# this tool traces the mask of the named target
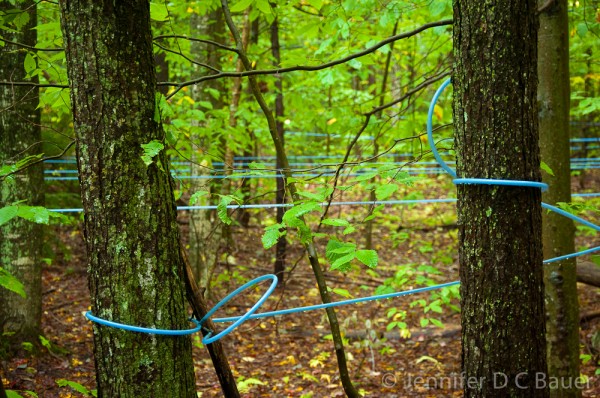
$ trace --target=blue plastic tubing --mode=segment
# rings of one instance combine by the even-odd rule
[[[269,274],[257,278],[241,286],[232,292],[219,302],[199,321],[192,319],[196,327],[186,330],[168,330],[138,327],[105,320],[94,316],[88,310],[86,318],[103,325],[136,332],[166,335],[181,335],[194,333],[200,330],[204,322],[211,317],[214,313],[228,302],[247,289],[265,280],[272,280],[271,285],[258,301],[243,316],[212,319],[214,323],[233,322],[230,326],[219,333],[213,335],[213,331],[209,331],[202,341],[205,344],[213,343],[230,333],[244,322],[248,320],[296,313],[372,301],[392,298],[435,290],[457,285],[461,282],[456,281],[404,291],[309,306],[292,308],[255,314],[268,298],[274,290],[277,284],[277,276]],[[458,178],[455,171],[444,162],[436,148],[432,132],[432,116],[435,105],[442,92],[451,83],[449,78],[440,87],[436,92],[430,105],[427,122],[427,132],[429,144],[436,159],[442,168],[452,176],[455,184],[466,184],[515,186],[536,188],[544,190],[548,188],[547,184],[533,181],[467,178]],[[542,203],[542,207],[555,212],[600,232],[600,227],[592,223],[549,204]],[[544,261],[545,264],[592,253],[600,250],[600,246],[550,259]],[[371,203],[376,204],[392,203],[449,202],[457,199],[440,199],[436,200],[417,200],[374,202],[345,202],[349,204]],[[196,206],[195,208],[204,208],[209,206]],[[274,205],[266,205],[270,208]]]

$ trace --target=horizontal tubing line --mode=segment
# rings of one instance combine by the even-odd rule
[[[432,203],[453,203],[458,200],[454,198],[440,198],[436,199],[426,199],[404,200],[374,201],[358,201],[336,202],[331,203],[332,206],[350,205],[405,205]],[[250,204],[248,205],[228,205],[227,209],[264,209],[286,207],[292,207],[292,204]],[[200,210],[210,210],[217,209],[217,205],[207,205],[203,206],[178,206],[177,210],[181,211]],[[82,208],[60,208],[58,209],[47,209],[50,211],[65,213],[79,212],[83,212]],[[577,193],[570,195],[574,197],[600,197],[600,193]],[[325,202],[320,205],[325,206]]]
[[[335,302],[321,304],[309,306],[292,308],[255,314],[251,315],[248,319],[257,319],[294,313],[303,312],[334,307],[358,303],[385,299],[420,293],[457,285],[459,284],[459,281],[455,281],[421,288],[380,295],[359,298]],[[217,318],[213,319],[213,322],[217,323],[237,321],[241,317],[228,317],[226,318]]]

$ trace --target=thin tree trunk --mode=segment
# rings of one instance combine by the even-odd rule
[[[462,338],[462,362],[465,397],[549,397],[548,388],[538,384],[539,377],[546,377],[546,352],[541,230],[541,192],[538,188],[485,185],[458,185],[459,253],[460,258]],[[540,181],[538,140],[537,87],[537,9],[535,0],[454,0],[454,120],[456,135],[457,175],[464,178],[506,179]]]
[[[568,5],[566,0],[556,0],[540,14],[540,28],[538,34],[538,71],[539,79],[538,94],[541,158],[552,170],[554,175],[543,173],[543,181],[549,184],[549,190],[542,194],[544,202],[554,205],[558,202],[571,202],[569,122],[570,98],[568,19]],[[547,315],[546,326],[547,334],[548,376],[560,380],[576,380],[579,376],[579,310],[577,292],[576,260],[574,258],[544,265],[545,302]],[[571,220],[553,212],[543,212],[543,236],[544,258],[551,258],[575,252],[574,226]],[[573,383],[559,383],[550,392],[550,397],[581,397],[581,390]],[[543,6],[547,1],[538,0],[538,6]]]
[[[17,278],[24,286],[26,298],[0,287],[0,335],[6,331],[6,336],[15,347],[20,347],[21,342],[37,342],[41,329],[41,252],[43,241],[42,235],[43,231],[42,226],[20,218],[15,218],[0,227],[0,266]],[[0,164],[12,164],[26,156],[41,152],[40,112],[37,108],[39,99],[39,89],[34,87],[14,86],[0,86]],[[43,165],[39,163],[2,180],[0,188],[0,208],[25,199],[25,205],[36,206],[44,206],[44,196]],[[21,81],[25,80],[24,61],[27,53],[16,47],[8,44],[0,48],[0,75],[4,80]],[[33,2],[29,1],[18,4],[29,11],[30,21],[17,32],[5,31],[5,38],[31,46],[36,45],[36,8]],[[0,1],[0,9],[14,8],[9,1]],[[37,83],[38,79],[35,77],[30,80]]]
[[[216,341],[206,346],[212,361],[224,395],[227,398],[234,398],[239,397],[236,381],[231,370],[226,354],[221,341]],[[184,262],[186,271],[186,289],[188,299],[192,306],[196,319],[202,319],[208,312],[208,307],[202,293],[202,289],[196,283],[188,258],[184,249],[182,247],[181,251],[182,261]],[[203,336],[207,336],[211,332],[217,330],[215,325],[210,318],[203,325],[202,332]]]
[[[291,178],[291,172],[287,156],[277,133],[275,119],[271,111],[265,101],[260,91],[256,78],[250,75],[248,78],[253,93],[267,120],[271,137],[276,151],[282,162],[282,169],[288,183],[287,188],[289,194],[293,201],[298,201],[301,199],[297,192],[296,185],[288,180]],[[340,377],[344,390],[347,396],[353,398],[358,398],[360,395],[352,383],[348,371],[343,342],[336,314],[334,308],[327,308],[326,310],[331,330],[336,356],[338,361],[338,365]],[[323,303],[331,302],[331,297],[329,293],[323,271],[320,264],[314,243],[312,239],[304,244],[318,286],[321,299]],[[250,70],[251,66],[250,62],[244,50],[242,38],[232,19],[227,0],[221,0],[221,4],[223,8],[226,22],[234,37],[239,56],[246,70]],[[304,218],[300,217],[301,221],[304,222]]]
[[[379,106],[381,107],[385,102],[385,95],[389,73],[390,73],[391,57],[393,53],[394,43],[393,41],[390,45],[389,51],[387,55],[384,69],[380,92]],[[367,220],[365,235],[365,249],[373,249],[373,229],[374,219]],[[379,153],[379,146],[378,142],[379,134],[375,134],[373,144],[373,157],[375,158]],[[369,200],[373,203],[376,199],[375,190],[371,190]],[[393,29],[392,35],[396,35],[397,32],[398,22],[396,22]],[[372,80],[371,84],[375,86],[375,78],[373,74],[368,77]],[[375,205],[371,205],[369,211],[368,216],[371,215]],[[379,119],[382,113],[380,110],[375,116]],[[377,90],[373,89],[373,94],[377,95]]]
[[[66,55],[77,144],[77,157],[82,200],[85,213],[84,234],[88,258],[89,285],[93,313],[98,317],[126,324],[165,329],[190,329],[186,313],[185,270],[180,254],[179,234],[173,188],[166,151],[160,151],[147,166],[141,158],[143,151],[141,146],[155,140],[164,143],[164,133],[155,108],[156,85],[148,1],[138,0],[127,2],[100,2],[88,0],[66,0],[60,2],[62,27]],[[131,332],[94,324],[93,331],[98,397],[197,397],[189,336],[162,336]]]
[[[284,125],[283,121],[284,111],[282,76],[275,76],[275,87],[276,91],[275,106],[276,132],[283,147],[285,148]],[[284,278],[286,251],[287,241],[285,236],[281,236],[276,245],[276,255],[274,265],[274,273],[282,284],[284,282]],[[283,163],[281,159],[281,155],[277,152],[276,161],[276,167],[278,176],[276,179],[276,204],[280,205],[285,203],[285,191],[286,181],[282,171]],[[278,18],[275,18],[271,25],[271,46],[274,66],[279,67],[281,62],[279,36]],[[277,207],[276,222],[282,223],[285,210],[283,207]]]
[[[199,284],[204,289],[204,295],[208,297],[210,293],[210,279],[217,265],[221,242],[222,229],[218,225],[215,211],[199,210],[194,210],[189,213],[190,226],[189,230],[190,262],[196,278]],[[207,175],[207,168],[200,166],[204,157],[202,152],[214,153],[219,149],[212,145],[211,132],[201,131],[207,128],[207,121],[192,121],[193,125],[190,139],[192,143],[191,164],[191,176]],[[218,42],[222,41],[224,30],[223,16],[221,10],[215,10],[204,16],[193,14],[190,19],[192,37],[208,37]],[[205,101],[210,102],[215,110],[221,109],[224,105],[224,85],[222,79],[216,79],[200,85],[193,85],[191,95],[196,102]],[[210,44],[191,42],[191,52],[194,57],[216,68],[221,66],[219,54],[215,47]],[[206,180],[192,178],[190,186],[191,192],[206,190],[220,192],[220,183],[211,182],[206,187]],[[200,198],[198,205],[206,205],[213,204],[210,194]],[[207,87],[222,94],[218,99],[206,92]],[[198,72],[200,68],[194,67]],[[208,161],[208,166],[212,165]]]
[[[236,129],[238,125],[237,113],[239,108],[239,104],[242,96],[242,78],[236,77],[233,82],[231,101],[229,109],[229,121],[230,131]],[[229,142],[233,141],[233,134],[230,132],[226,140],[226,145],[224,159],[225,175],[232,175],[234,167],[234,152]],[[250,9],[247,9],[244,15],[244,21],[242,37],[242,47],[245,51],[248,45],[250,36],[251,24],[249,17],[249,13]],[[223,239],[229,243],[228,247],[233,243],[231,233],[231,229],[229,225],[222,223],[222,233]],[[232,180],[226,177],[223,181],[221,195],[230,195],[232,186]],[[236,65],[236,72],[240,72],[245,69],[240,58],[238,58]]]

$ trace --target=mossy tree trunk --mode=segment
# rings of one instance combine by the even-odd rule
[[[569,130],[570,91],[569,68],[568,5],[566,0],[556,0],[540,14],[540,28],[538,34],[538,67],[539,81],[538,94],[541,159],[553,170],[553,175],[543,172],[543,180],[549,184],[549,190],[543,194],[544,202],[554,205],[558,202],[570,202],[570,153]],[[579,311],[577,293],[576,259],[565,260],[544,265],[544,280],[546,293],[548,374],[560,380],[576,380],[579,376]],[[543,236],[544,258],[551,258],[574,252],[574,226],[571,220],[552,212],[543,212]],[[580,397],[582,392],[572,383],[558,383],[558,389],[551,389],[551,397]],[[538,0],[538,4],[541,8],[547,2]]]
[[[11,333],[9,340],[17,346],[23,341],[36,342],[41,331],[41,274],[42,226],[19,218],[15,218],[0,227],[0,266],[6,270],[23,283],[27,297],[24,298],[12,292],[0,287],[0,335],[4,332]],[[37,108],[39,95],[38,88],[21,86],[0,86],[0,164],[11,164],[29,155],[36,155],[41,149],[40,112]],[[24,204],[32,206],[44,205],[43,164],[37,164],[2,180],[0,188],[0,208],[24,200]],[[24,61],[27,53],[21,48],[8,44],[0,48],[0,76],[7,81],[25,81]],[[3,35],[6,39],[32,46],[36,45],[36,8],[31,1],[18,4],[29,11],[29,22],[17,32],[4,31]],[[7,1],[0,1],[0,9],[11,9],[15,7]],[[37,77],[30,79],[37,82]]]
[[[156,82],[152,48],[148,0],[137,0],[126,2],[79,0],[60,1],[62,30],[64,39],[77,143],[77,158],[83,205],[85,213],[84,234],[88,258],[89,284],[93,313],[99,317],[127,324],[153,328],[174,329],[190,328],[185,309],[184,269],[181,254],[172,181],[165,152],[161,151],[147,167],[142,160],[142,145],[154,140],[164,141],[164,132],[155,115]],[[94,324],[94,349],[99,397],[196,397],[190,338],[150,335],[101,326]]]
[[[462,316],[462,364],[465,380],[464,397],[548,397],[548,389],[535,383],[546,374],[546,352],[541,230],[541,191],[536,188],[484,185],[458,185],[459,244]],[[537,82],[537,20],[535,0],[454,0],[454,119],[456,134],[457,172],[459,177],[537,181],[541,180],[538,143]]]

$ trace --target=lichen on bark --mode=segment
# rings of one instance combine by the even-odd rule
[[[161,124],[154,119],[156,83],[150,26],[148,1],[116,2],[106,1],[75,0],[61,2],[61,20],[65,46],[75,129],[77,137],[77,158],[85,217],[84,231],[88,260],[89,284],[94,315],[126,324],[165,329],[186,329],[190,327],[186,315],[184,278],[172,182],[168,168],[168,160],[163,150],[148,167],[141,161],[142,145],[154,140],[165,140]],[[94,349],[99,396],[140,397],[163,396],[196,397],[190,337],[171,337],[142,334],[94,325]]]

